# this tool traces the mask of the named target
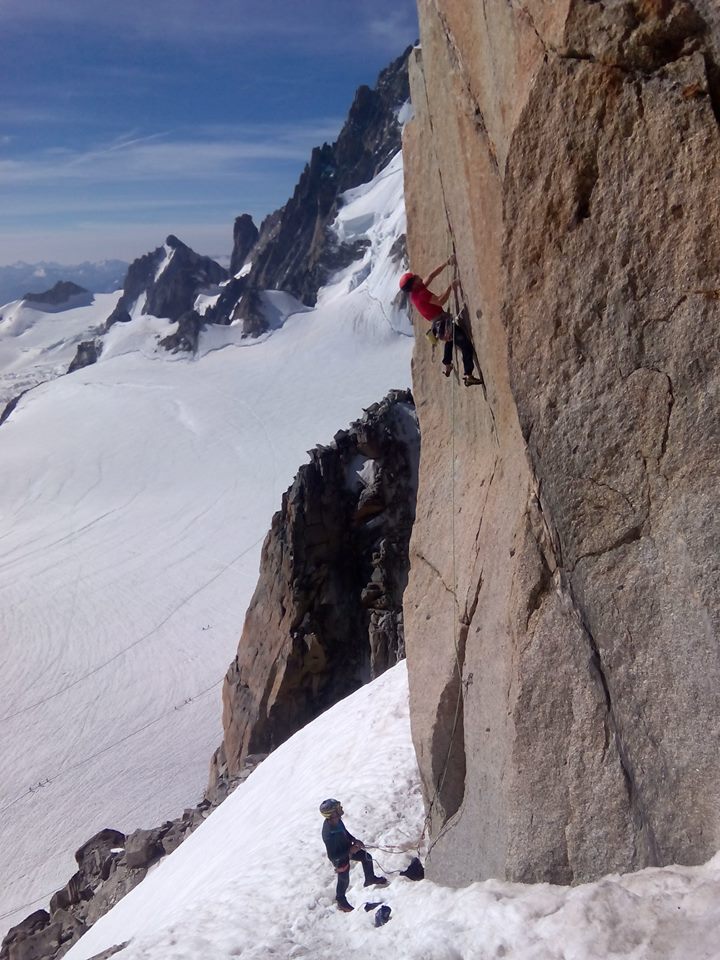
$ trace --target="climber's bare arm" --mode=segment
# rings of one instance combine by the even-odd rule
[[[453,256],[451,255],[450,257],[436,268],[423,280],[423,283],[427,288],[439,274],[448,266],[453,262]]]

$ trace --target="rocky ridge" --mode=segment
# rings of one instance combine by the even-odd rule
[[[78,869],[66,885],[51,897],[48,910],[38,909],[9,931],[0,945],[0,960],[59,960],[86,931],[144,878],[149,868],[174,851],[262,760],[262,756],[249,756],[236,775],[225,779],[222,790],[216,791],[213,799],[205,798],[196,807],[186,809],[181,816],[154,829],[139,829],[126,836],[120,831],[109,828],[100,831],[81,846],[75,854]]]
[[[407,70],[408,49],[380,74],[375,89],[362,85],[357,92],[345,123],[335,143],[316,147],[295,188],[293,195],[284,206],[267,217],[261,225],[257,241],[251,249],[247,247],[248,227],[243,217],[242,230],[236,225],[236,247],[232,254],[233,273],[250,257],[253,265],[247,276],[236,281],[233,291],[228,290],[206,316],[214,323],[227,323],[253,315],[245,331],[250,335],[259,335],[267,326],[252,301],[262,289],[283,289],[311,307],[315,304],[318,290],[333,272],[351,263],[361,252],[356,244],[340,244],[328,229],[337,212],[340,193],[373,179],[401,147],[400,110],[409,97]]]
[[[311,462],[301,467],[276,514],[262,551],[259,581],[250,603],[236,657],[226,675],[223,691],[223,743],[214,756],[208,796],[214,797],[226,778],[240,771],[249,753],[269,752],[324,710],[405,656],[402,599],[407,577],[409,539],[413,521],[420,437],[410,392],[393,391],[386,399],[368,409],[362,419],[336,435],[332,444],[310,450]]]
[[[131,318],[131,312],[143,296],[142,313],[176,321],[194,309],[198,293],[217,286],[228,278],[228,272],[211,258],[198,254],[173,235],[169,235],[165,245],[136,259],[129,267],[123,286],[123,293],[106,323],[106,331],[116,322],[128,322]]]
[[[414,737],[432,823],[431,877],[457,885],[491,876],[523,881],[575,882],[655,864],[703,862],[720,847],[718,735],[720,731],[718,467],[720,452],[715,400],[720,391],[717,327],[720,320],[718,132],[720,15],[710,0],[632,0],[489,3],[471,8],[457,0],[419,0],[422,47],[411,58],[411,87],[416,119],[406,127],[404,146],[410,261],[423,274],[454,251],[488,392],[456,391],[437,374],[421,337],[415,349],[414,388],[423,441],[410,577],[404,603]]]
[[[70,299],[89,294],[89,291],[75,283],[68,281],[58,281],[53,287],[45,291],[36,293],[25,293],[22,299],[29,303],[36,303],[48,305],[61,305],[67,303]]]

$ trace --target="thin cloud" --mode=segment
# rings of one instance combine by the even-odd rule
[[[5,27],[35,25],[41,29],[52,27],[98,27],[112,31],[119,37],[131,37],[149,41],[187,42],[193,45],[208,41],[234,44],[244,39],[276,49],[299,43],[307,49],[324,49],[330,40],[338,48],[356,47],[359,34],[365,34],[386,46],[392,41],[398,47],[398,32],[402,37],[417,32],[413,0],[402,0],[406,12],[388,11],[386,0],[367,0],[361,5],[355,0],[305,0],[301,5],[295,0],[275,0],[270,5],[264,0],[245,0],[241,5],[234,0],[169,0],[128,0],[123,4],[105,4],[92,0],[68,0],[64,3],[53,0],[4,0],[3,19]]]
[[[0,183],[5,185],[30,184],[79,180],[84,182],[125,183],[133,181],[179,179],[191,180],[198,178],[205,180],[221,177],[235,177],[257,165],[278,162],[305,162],[311,149],[318,141],[318,134],[338,129],[339,124],[323,124],[306,126],[258,126],[235,130],[235,139],[170,138],[164,133],[118,139],[95,148],[78,151],[65,147],[49,148],[38,154],[26,157],[0,160]]]
[[[107,224],[100,229],[95,222],[75,224],[69,227],[49,227],[43,230],[43,259],[65,264],[116,258],[131,261],[161,244],[169,233],[173,233],[199,252],[215,256],[229,254],[232,248],[232,219],[222,222],[186,221],[169,217],[156,219],[152,224],[140,219],[120,224]],[[37,231],[17,230],[0,233],[0,265],[23,260],[34,263],[37,259]]]

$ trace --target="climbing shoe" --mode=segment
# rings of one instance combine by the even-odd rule
[[[463,379],[464,385],[467,387],[474,385],[482,385],[484,381],[480,378],[478,378],[473,375],[465,375]]]
[[[338,910],[345,913],[352,912],[354,908],[349,903],[346,898],[336,899],[336,905]]]
[[[388,885],[388,880],[384,877],[374,877],[366,879],[364,883],[364,887],[373,886],[384,886]]]
[[[453,368],[452,364],[447,364],[446,366],[444,363],[443,368],[443,374],[447,379],[451,375]]]

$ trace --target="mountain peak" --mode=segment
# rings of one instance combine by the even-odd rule
[[[28,302],[58,305],[68,302],[73,297],[90,292],[86,289],[70,281],[58,281],[54,286],[47,290],[39,293],[26,293],[22,299]]]

